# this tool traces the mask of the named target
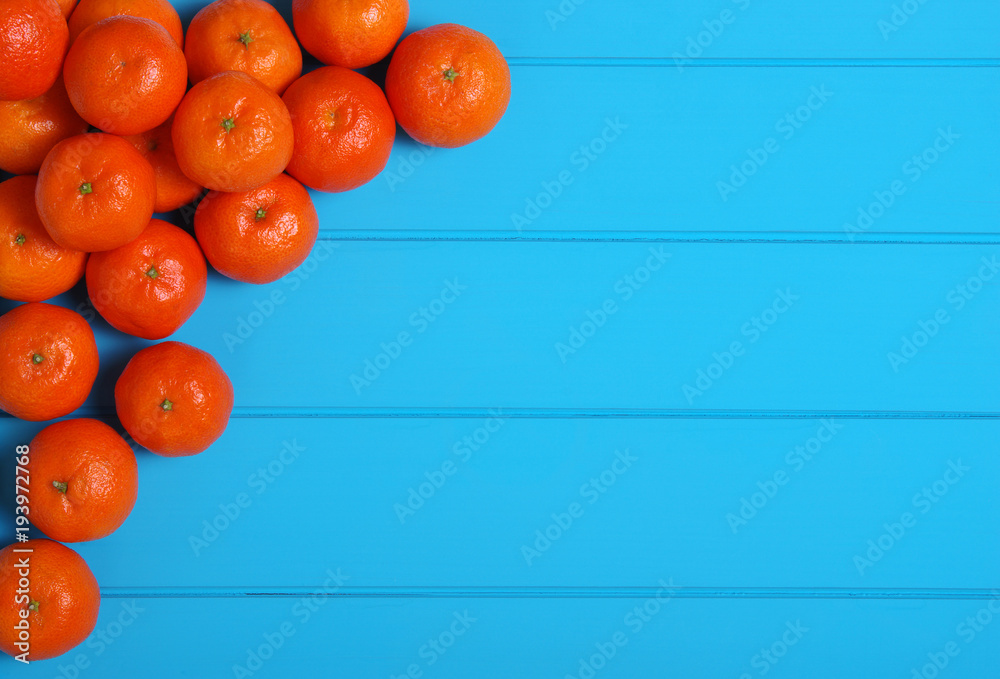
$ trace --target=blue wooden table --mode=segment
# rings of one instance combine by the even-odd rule
[[[413,1],[409,31],[444,21],[466,24],[491,36],[511,62],[514,95],[506,117],[488,138],[458,150],[427,150],[400,134],[384,175],[351,194],[314,196],[323,223],[314,254],[298,271],[267,287],[245,286],[212,274],[204,305],[174,337],[214,353],[235,383],[237,405],[227,432],[207,453],[188,459],[163,459],[139,450],[140,496],[131,518],[110,538],[78,546],[102,585],[103,603],[96,633],[74,653],[26,667],[0,657],[0,676],[53,678],[202,677],[489,678],[987,678],[1000,673],[1000,456],[1000,236],[1000,4],[992,0],[731,0],[602,2],[598,0]],[[148,343],[115,332],[93,313],[80,286],[56,301],[84,312],[98,335],[103,372],[82,414],[114,420],[112,385],[131,354]],[[9,454],[42,426],[0,418],[0,439]],[[4,468],[2,533],[13,537],[13,462]],[[177,2],[186,25],[200,3]]]

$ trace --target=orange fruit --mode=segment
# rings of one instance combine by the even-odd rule
[[[0,169],[15,174],[36,174],[46,154],[59,141],[70,136],[85,133],[88,129],[87,123],[81,119],[71,105],[60,76],[50,90],[38,97],[22,101],[0,102]]]
[[[223,275],[244,282],[262,284],[278,280],[299,266],[308,256],[317,238],[319,219],[308,192],[299,182],[285,174],[280,175],[262,187],[247,192],[237,193],[212,192],[200,203],[194,218],[195,234],[210,263]]]
[[[32,539],[22,543],[16,543],[0,550],[0,651],[16,657],[20,655],[29,662],[53,658],[64,654],[84,641],[96,627],[101,597],[98,583],[83,558],[70,548],[47,539]],[[17,626],[25,619],[28,630],[23,636]],[[28,591],[24,593],[21,581],[25,577],[29,580]]]
[[[82,418],[59,421],[44,428],[30,441],[27,468],[31,482],[30,521],[50,538],[64,542],[79,542],[99,539],[110,534],[123,524],[131,512],[137,498],[138,486],[136,458],[132,450],[123,438],[107,424],[93,419]]]
[[[86,271],[88,295],[98,312],[115,328],[128,334],[148,339],[161,339],[175,332],[195,311],[203,300],[206,288],[207,270],[204,257],[195,239],[182,229],[159,219],[153,219],[136,239],[116,249],[91,255]]]
[[[159,126],[146,132],[125,137],[149,162],[155,171],[156,197],[154,204],[154,213],[169,212],[194,201],[202,192],[202,187],[187,177],[181,170],[176,160],[171,133],[173,122],[172,118]]]
[[[238,71],[227,71],[209,77],[195,84],[183,99],[175,114],[172,132],[175,154],[180,168],[188,177],[211,190],[224,191],[245,191],[265,184],[283,171],[292,155],[293,143],[292,125],[287,108],[278,95],[251,76]]]
[[[77,0],[56,0],[59,6],[64,17],[68,19],[71,15],[77,5]]]
[[[149,19],[119,15],[103,19],[87,27],[76,39],[66,56],[64,67],[64,80],[71,103],[84,120],[103,131],[121,135],[137,134],[155,128],[167,120],[184,95],[187,87],[187,65],[181,49],[164,27]]]
[[[292,0],[292,14],[295,31],[304,49],[325,64],[355,69],[371,65],[386,57],[396,44],[405,29],[409,14],[408,0],[341,0],[334,2],[327,0]]]
[[[262,0],[217,0],[199,11],[188,26],[188,38],[185,50],[191,83],[196,83],[214,74],[231,70],[247,73],[280,95],[288,85],[301,75],[302,55],[298,43],[285,21],[273,6]]]
[[[45,300],[67,291],[82,277],[87,259],[87,253],[66,249],[56,244],[47,233],[38,216],[34,201],[36,176],[23,174],[0,183],[0,297],[23,302],[35,302]]]
[[[41,220],[52,239],[63,247],[90,252],[114,249],[136,238],[152,217],[156,187],[153,167],[131,144],[117,136],[100,133],[90,133],[69,138],[58,143],[46,157],[39,172],[35,200]]]
[[[149,19],[164,27],[179,47],[183,48],[184,38],[181,20],[176,10],[167,0],[80,0],[79,4],[68,20],[70,43],[74,42],[85,28],[103,19],[114,16],[125,15]]]
[[[341,192],[363,185],[380,173],[388,161],[395,135],[395,120],[384,94],[376,84],[361,74],[340,66],[327,66],[305,75],[290,86],[283,97],[292,119],[295,147],[287,172],[306,185],[322,191]]]
[[[68,27],[59,5],[52,0],[0,0],[0,100],[7,101],[30,99],[41,96],[51,88],[59,75],[68,44]]]
[[[510,101],[511,85],[509,66],[495,44],[486,36],[469,28],[455,24],[440,24],[415,32],[402,41],[394,53],[386,75],[386,95],[399,124],[415,140],[429,146],[453,148],[468,144],[484,136],[492,130],[502,117]]]
[[[86,321],[74,311],[46,303],[28,303],[16,307],[0,317],[0,408],[13,416],[30,421],[41,421],[63,416],[79,408],[87,398],[97,375],[99,360],[93,333]]]
[[[233,389],[230,380],[214,358],[206,352],[181,342],[167,341],[141,350],[129,361],[115,386],[115,401],[118,415],[123,425],[134,440],[154,453],[169,457],[194,455],[207,449],[225,431],[233,406]]]

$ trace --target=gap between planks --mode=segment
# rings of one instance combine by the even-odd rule
[[[786,68],[836,67],[841,68],[893,68],[908,67],[927,68],[954,67],[993,68],[1000,67],[1000,57],[966,57],[944,58],[916,57],[879,58],[867,57],[841,58],[784,58],[762,57],[694,58],[668,56],[658,57],[542,57],[508,56],[507,61],[512,66],[539,67],[664,67],[685,69],[690,68],[724,68],[745,67]]]
[[[314,596],[341,598],[521,599],[644,599],[660,596],[678,599],[816,599],[865,600],[985,600],[1000,599],[1000,588],[969,588],[963,589],[927,588],[746,588],[680,587],[665,583],[668,587],[517,587],[340,587],[333,590],[317,586],[271,587],[102,587],[102,596],[106,598],[287,598]]]
[[[553,231],[519,232],[510,230],[346,230],[320,229],[319,239],[325,241],[346,242],[550,242],[597,243],[670,243],[693,244],[817,244],[840,245],[1000,245],[1000,233],[938,233],[934,232],[892,233],[800,232],[720,232],[698,231]]]
[[[865,410],[728,410],[592,408],[535,408],[496,406],[492,407],[434,408],[410,407],[345,407],[241,406],[234,408],[231,417],[235,419],[450,419],[477,419],[498,416],[515,419],[663,419],[811,420],[827,419],[846,420],[1000,420],[1000,412],[982,411],[897,411]],[[84,406],[74,413],[74,417],[113,417],[115,412],[112,406]],[[13,419],[7,413],[0,413],[0,419],[6,418]]]

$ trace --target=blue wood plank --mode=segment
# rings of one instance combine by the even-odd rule
[[[529,237],[540,232],[640,231],[645,232],[826,232],[848,241],[898,233],[994,233],[1000,218],[1000,184],[991,164],[1000,151],[993,112],[1000,108],[1000,70],[992,68],[722,68],[678,70],[652,67],[513,66],[514,97],[505,118],[491,135],[461,150],[436,150],[420,146],[401,133],[385,171],[368,185],[347,194],[315,194],[325,233],[374,230],[495,232],[504,237]]]
[[[994,246],[885,246],[741,244],[321,242],[302,269],[269,286],[255,287],[213,277],[203,306],[174,337],[214,353],[234,381],[238,407],[487,407],[668,409],[998,411],[996,347],[1000,332]],[[89,403],[111,407],[114,381],[133,352],[149,343],[124,336],[96,320],[103,368]],[[69,307],[87,306],[78,289],[63,298]]]
[[[467,678],[472,667],[480,677],[733,677],[855,677],[865,679],[918,676],[929,665],[927,676],[935,676],[934,660],[944,667],[939,676],[988,677],[1000,663],[1000,629],[987,601],[718,601],[637,599],[633,600],[416,599],[344,600],[333,596],[324,598],[206,599],[105,599],[95,635],[74,655],[20,667],[7,657],[0,658],[0,672],[27,677],[133,677],[138,666],[149,679],[184,677],[285,677],[302,676],[404,677],[412,667],[412,677]],[[975,616],[991,622],[976,628]],[[612,658],[602,664],[601,649]]]
[[[793,0],[735,0],[588,2],[584,0],[515,0],[504,3],[471,3],[458,0],[441,0],[434,2],[411,2],[409,31],[444,22],[462,23],[490,35],[508,57],[568,57],[711,58],[790,58],[811,57],[924,58],[929,57],[976,58],[1000,56],[995,37],[1000,27],[1000,7],[983,0],[955,0],[946,3],[923,0],[852,0],[821,5],[800,3]],[[174,1],[186,23],[204,3],[199,0]],[[272,3],[290,18],[291,0],[278,0]]]
[[[535,419],[510,417],[502,411],[485,418],[236,418],[214,448],[192,459],[164,459],[140,451],[140,499],[129,521],[110,538],[78,546],[105,587],[255,588],[310,587],[326,564],[338,563],[352,574],[351,586],[421,588],[643,587],[666,572],[688,587],[757,588],[982,588],[996,586],[995,567],[1000,551],[991,533],[1000,516],[994,490],[1000,481],[1000,464],[993,446],[1000,424],[996,421],[822,419],[770,420]],[[27,441],[40,425],[9,424],[2,442],[6,448]],[[272,542],[295,546],[288,549],[268,548]]]

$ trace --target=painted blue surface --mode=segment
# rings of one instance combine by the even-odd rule
[[[213,352],[234,381],[237,408],[225,436],[201,456],[170,461],[139,450],[140,498],[126,525],[105,540],[77,546],[101,582],[104,599],[96,634],[70,655],[24,667],[0,657],[0,677],[451,677],[986,678],[1000,673],[1000,582],[997,573],[1000,293],[1000,131],[1000,4],[982,1],[775,2],[441,2],[413,3],[410,29],[453,20],[491,35],[511,61],[515,98],[495,133],[463,150],[427,150],[400,134],[386,172],[355,193],[314,196],[323,224],[313,258],[284,280],[256,288],[211,274],[205,303],[174,338]],[[132,353],[150,343],[119,334],[95,316],[80,285],[56,300],[93,320],[103,372],[81,413],[113,423],[113,383]],[[28,441],[42,426],[1,418],[0,439],[7,450]],[[0,532],[13,535],[13,466],[2,471]],[[692,64],[674,56],[714,29]],[[186,23],[201,3],[179,2]]]

